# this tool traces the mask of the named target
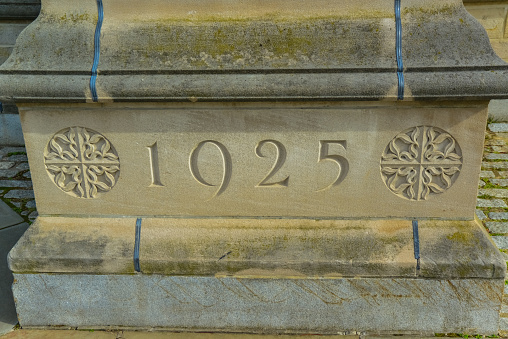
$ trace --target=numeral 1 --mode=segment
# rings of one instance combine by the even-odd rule
[[[163,187],[165,186],[161,183],[160,176],[159,166],[158,153],[157,142],[156,142],[152,145],[147,147],[149,151],[150,161],[151,174],[152,178],[152,182],[150,186],[148,187]]]

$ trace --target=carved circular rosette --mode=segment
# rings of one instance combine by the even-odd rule
[[[95,198],[101,193],[110,191],[117,182],[120,171],[120,164],[118,155],[115,149],[108,139],[96,131],[82,127],[70,127],[60,131],[53,136],[46,147],[44,153],[45,166],[49,176],[60,189],[73,197],[90,199]]]
[[[462,167],[462,152],[455,138],[443,130],[436,127],[426,126],[418,126],[407,130],[397,135],[387,146],[381,158],[381,175],[387,186],[394,194],[406,199],[419,201],[426,200],[432,195],[443,193],[452,186],[457,179]]]

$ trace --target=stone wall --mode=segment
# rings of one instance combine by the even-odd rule
[[[0,2],[0,64],[2,64],[9,56],[20,32],[38,16],[40,9],[40,0],[18,0],[14,2]],[[24,143],[19,117],[15,105],[3,104],[0,109],[0,145],[23,145]]]
[[[491,40],[492,45],[497,54],[503,59],[508,62],[508,27],[507,23],[508,13],[508,1],[476,0],[463,0],[467,9],[485,28]],[[31,22],[36,18],[40,10],[40,0],[17,0],[16,2],[4,3],[0,2],[0,64],[2,64],[8,57],[20,32]],[[3,104],[3,110],[0,110],[0,145],[23,145],[24,143],[16,107],[13,105],[7,105]],[[493,100],[490,105],[489,109],[489,113],[492,119],[499,121],[508,121],[508,100]]]
[[[467,9],[485,28],[489,36],[492,45],[497,54],[503,59],[508,62],[508,27],[507,23],[508,15],[508,1],[499,2],[497,1],[463,0]],[[508,121],[508,100],[492,100],[492,101],[489,107],[489,114],[493,120],[502,121]]]

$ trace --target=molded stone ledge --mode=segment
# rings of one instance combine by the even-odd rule
[[[10,269],[16,272],[40,272],[57,273],[70,272],[79,273],[124,274],[134,273],[133,258],[135,223],[136,219],[130,218],[49,218],[39,217],[10,252],[8,258]]]
[[[313,2],[264,1],[264,7],[211,0],[202,2],[176,1],[169,6],[161,0],[147,0],[142,8],[126,5],[124,0],[112,0],[104,4],[105,18],[101,36],[101,50],[97,83],[99,101],[153,101],[346,100],[397,100],[397,72],[395,48],[395,24],[393,0],[384,0],[366,4],[350,0]],[[461,0],[431,1],[409,0],[402,3],[403,36],[402,55],[406,72],[406,100],[508,98],[508,65],[494,53],[485,30],[465,9]],[[94,54],[94,39],[97,10],[94,2],[46,0],[38,19],[21,33],[11,57],[0,67],[0,100],[15,102],[89,101],[91,97],[88,86]]]
[[[394,277],[446,279],[487,278],[503,279],[506,268],[503,258],[488,236],[475,221],[420,221],[421,271],[417,270],[414,255],[412,225],[410,220],[324,220],[290,219],[195,219],[143,218],[140,245],[140,264],[142,273],[170,275],[260,277]],[[126,274],[133,273],[134,230],[136,219],[39,217],[11,252],[9,256],[11,270],[16,273],[71,273]]]
[[[0,3],[0,19],[18,19],[34,19],[38,16],[41,9],[41,2],[36,0],[32,0],[24,1],[18,0],[13,3],[4,4]]]

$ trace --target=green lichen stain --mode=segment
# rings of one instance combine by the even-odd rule
[[[477,240],[474,234],[470,233],[462,232],[456,232],[452,234],[447,236],[448,239],[459,243],[465,246],[469,246],[474,244],[478,241]]]
[[[371,19],[357,23],[334,20],[311,21],[305,20],[288,22],[282,21],[240,21],[236,22],[226,21],[190,23],[161,21],[145,22],[143,26],[130,30],[122,31],[118,40],[132,36],[140,37],[125,49],[120,50],[112,56],[116,62],[120,62],[127,67],[133,64],[146,63],[153,66],[155,61],[165,68],[189,69],[222,68],[266,67],[283,68],[300,63],[316,63],[323,67],[331,66],[338,63],[355,63],[358,67],[370,55],[375,54],[375,50],[382,50],[380,35],[384,31],[381,20]],[[362,48],[366,45],[370,46],[368,51]],[[355,39],[360,35],[362,40]]]
[[[88,13],[76,14],[70,13],[66,13],[58,19],[62,22],[71,22],[76,23],[84,21],[88,21],[92,19]]]

